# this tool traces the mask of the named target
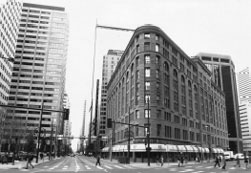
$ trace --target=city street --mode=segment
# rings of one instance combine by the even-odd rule
[[[227,162],[227,168],[225,171],[220,168],[214,168],[212,163],[201,163],[203,164],[195,163],[189,163],[181,167],[177,167],[177,163],[165,163],[163,167],[155,163],[151,163],[150,167],[147,166],[147,163],[131,163],[130,165],[126,164],[122,164],[115,162],[111,162],[107,160],[101,160],[101,166],[95,166],[96,159],[92,157],[77,156],[75,157],[67,157],[43,163],[36,165],[34,169],[22,169],[24,168],[18,169],[0,169],[0,173],[11,173],[28,172],[32,173],[57,172],[63,173],[74,172],[80,172],[91,173],[95,172],[118,173],[116,172],[123,173],[165,173],[169,172],[178,173],[210,173],[227,172],[231,173],[250,172],[251,168],[245,170],[243,162],[240,168],[235,167],[235,162]]]

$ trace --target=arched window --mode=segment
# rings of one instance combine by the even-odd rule
[[[168,73],[169,73],[169,66],[167,62],[164,62],[164,71]]]

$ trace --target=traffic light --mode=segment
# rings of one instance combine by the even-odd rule
[[[65,120],[69,120],[69,109],[64,109],[63,119]]]
[[[111,118],[107,118],[107,128],[112,128],[112,119]]]

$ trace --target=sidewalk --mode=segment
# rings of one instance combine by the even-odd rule
[[[160,163],[152,162],[151,162],[149,167],[147,162],[130,162],[129,166],[130,165],[134,167],[143,168],[154,168],[161,167]],[[206,164],[210,164],[210,165],[214,164],[212,159],[211,162],[206,161],[200,162],[190,161],[186,163],[183,164],[183,166],[190,165],[195,165]],[[177,167],[178,165],[178,163],[176,162],[165,162],[162,167],[167,168],[173,166]],[[118,160],[114,159],[111,161],[108,159],[102,159],[101,162],[102,165],[102,161],[107,163],[110,162],[112,164],[122,164],[124,163],[119,163]]]
[[[26,167],[27,161],[21,161],[15,160],[14,164],[13,166],[12,162],[10,162],[7,164],[1,164],[0,162],[0,169],[21,169]],[[49,160],[49,158],[47,157],[45,157],[44,160],[40,160],[39,158],[38,163],[36,163],[36,159],[33,159],[32,164],[35,166],[42,163],[50,161]]]

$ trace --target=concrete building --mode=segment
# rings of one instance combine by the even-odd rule
[[[14,58],[15,56],[15,52],[16,44],[18,29],[18,22],[20,18],[21,8],[21,3],[18,2],[14,0],[8,0],[4,1],[1,1],[0,8],[0,43],[0,74],[1,72],[0,79],[0,104],[3,105],[7,105],[9,96],[10,89],[11,73],[12,75],[13,62],[9,61],[9,60]],[[0,109],[0,151],[1,153],[2,143],[3,143],[7,142],[2,138],[6,135],[4,129],[5,125],[6,113],[6,107],[1,106]]]
[[[226,99],[226,109],[227,121],[229,142],[229,146],[230,150],[234,151],[234,153],[238,153],[242,152],[242,142],[240,122],[240,118],[238,108],[238,101],[237,84],[234,64],[230,56],[226,55],[213,54],[209,53],[199,53],[196,57],[200,58],[212,73],[212,79],[217,86],[222,90],[224,91]]]
[[[9,126],[8,132],[12,139],[18,139],[21,145],[25,144],[26,140],[25,138],[27,134],[33,134],[38,130],[40,118],[40,110],[41,108],[49,110],[59,110],[63,111],[63,104],[65,85],[66,61],[68,42],[68,20],[67,15],[63,7],[50,6],[27,3],[23,3],[22,8],[21,15],[18,26],[19,30],[17,32],[18,36],[15,51],[15,59],[10,86],[11,86],[8,104],[12,106],[25,107],[25,108],[16,108],[8,111],[7,122]],[[56,112],[44,111],[42,121],[42,136],[49,137],[52,126],[52,120],[56,117],[56,134],[63,134],[63,129],[62,124],[63,118],[62,113]],[[38,110],[25,109],[27,107],[36,109]],[[13,122],[19,125],[13,125]]]
[[[247,68],[246,68],[238,73],[237,75],[238,83],[239,99],[239,101],[240,103],[244,101],[249,101],[247,102],[251,103],[251,77],[248,66]]]
[[[243,144],[243,151],[244,153],[248,153],[249,157],[251,154],[251,103],[247,101],[242,101],[244,102],[241,102],[239,107],[240,117],[241,130],[242,134]]]
[[[251,77],[248,66],[247,68],[246,68],[238,73],[237,75],[238,83],[239,99],[240,103],[239,108],[240,120],[242,137],[243,141],[243,152],[246,153],[251,154]]]
[[[115,129],[107,135],[112,143],[103,148],[103,152],[108,155],[112,153],[114,157],[120,157],[121,153],[128,151],[128,127],[125,123],[134,124],[129,128],[131,129],[130,150],[130,157],[132,161],[144,161],[146,158],[146,132],[148,125],[148,116],[150,120],[150,134],[151,160],[163,154],[165,161],[168,157],[171,161],[175,161],[179,153],[183,153],[189,160],[193,160],[195,156],[205,158],[212,157],[213,154],[221,152],[228,147],[228,143],[225,101],[225,96],[221,89],[211,80],[212,73],[206,67],[199,58],[192,59],[158,27],[150,25],[146,25],[136,29],[125,50],[107,86],[107,117],[116,122]],[[148,109],[148,98],[150,101]]]
[[[102,78],[101,95],[100,115],[100,120],[99,133],[102,137],[103,136],[107,133],[105,133],[106,129],[106,109],[107,103],[107,85],[114,71],[119,60],[123,53],[123,51],[119,50],[109,50],[107,54],[103,58]]]

